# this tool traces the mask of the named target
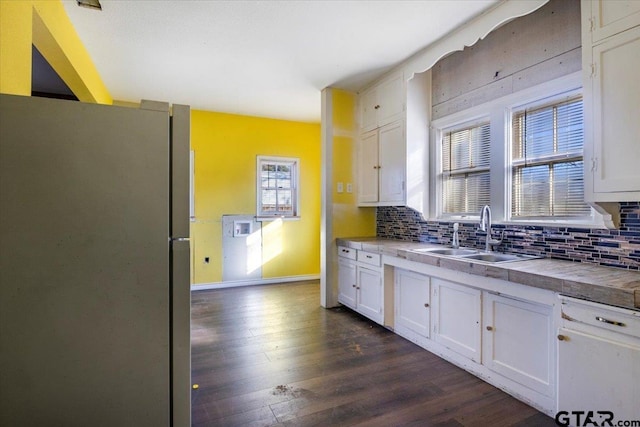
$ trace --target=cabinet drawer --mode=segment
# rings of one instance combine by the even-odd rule
[[[338,246],[338,255],[341,257],[347,258],[352,260],[356,260],[356,252],[358,252],[354,249],[349,248],[341,246]]]
[[[368,264],[376,266],[380,266],[380,255],[378,254],[361,251],[357,251],[357,261]]]
[[[565,328],[583,330],[580,326],[582,324],[640,338],[640,312],[615,307],[562,297],[562,307],[561,305],[563,324]]]

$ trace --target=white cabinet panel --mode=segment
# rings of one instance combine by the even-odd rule
[[[640,154],[640,119],[640,80],[637,75],[640,68],[640,26],[632,30],[617,35],[594,47],[593,52],[594,74],[592,78],[593,88],[593,112],[594,176],[594,192],[621,192],[640,191],[640,169],[637,165]]]
[[[559,363],[558,411],[612,411],[616,420],[640,420],[640,345],[627,344],[588,334],[561,328],[560,335],[563,339],[558,343]]]
[[[430,277],[420,274],[400,269],[397,269],[395,273],[395,308],[396,312],[395,321],[395,329],[403,327],[411,330],[424,337],[429,337],[430,323]]]
[[[357,266],[357,288],[358,292],[357,303],[357,311],[378,323],[383,323],[383,286],[381,272]]]
[[[405,176],[406,166],[405,168],[406,159],[404,139],[404,130],[401,122],[397,122],[381,128],[379,132],[379,201],[384,202],[395,202],[402,203],[404,200]]]
[[[551,307],[517,300],[486,292],[483,296],[483,322],[485,326],[483,333],[483,364],[490,369],[531,389],[548,396],[552,396],[554,392],[555,353],[554,349],[552,312]]]
[[[354,262],[344,258],[339,258],[338,263],[338,301],[343,304],[351,308],[356,308],[356,266]]]
[[[433,330],[433,339],[448,348],[478,363],[481,362],[481,350],[480,346],[481,340],[481,290],[460,285],[440,279],[432,278]]]
[[[403,121],[398,121],[362,135],[359,142],[358,159],[358,174],[359,178],[358,187],[358,200],[361,205],[369,206],[382,205],[380,206],[401,205],[405,204],[406,156],[406,148]]]
[[[640,134],[640,80],[637,76],[640,68],[640,1],[582,0],[582,39],[584,110],[585,199],[589,202],[608,202],[635,201],[640,199],[640,170],[637,166],[637,160],[640,156],[640,144],[637,139]]]
[[[401,119],[404,111],[404,85],[402,73],[397,73],[390,76],[361,94],[360,97],[360,123],[362,131],[369,131]]]
[[[596,1],[583,2],[582,6],[587,8],[591,5],[591,21],[590,26],[592,30],[592,42],[596,42],[636,26],[640,25],[640,2],[637,0],[594,0]]]
[[[384,301],[382,271],[379,267],[381,255],[340,247],[338,261],[338,301],[348,307],[378,323],[384,323]]]

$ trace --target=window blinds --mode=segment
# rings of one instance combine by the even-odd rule
[[[582,98],[578,97],[563,102],[520,111],[513,115],[512,162],[512,183],[511,216],[515,218],[568,217],[582,217],[590,215],[591,209],[584,201],[583,168],[583,115]]]
[[[442,140],[442,212],[447,215],[456,216],[478,215],[482,207],[490,202],[490,123],[483,123],[475,126],[453,131],[445,131]]]

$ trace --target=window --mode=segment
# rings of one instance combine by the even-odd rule
[[[477,216],[483,206],[490,203],[490,127],[488,122],[456,129],[446,129],[442,132],[441,149],[441,175],[442,212],[443,216]]]
[[[299,197],[299,170],[299,160],[294,158],[287,158],[258,156],[257,165],[257,216],[262,218],[269,217],[299,217],[299,207],[298,203]]]
[[[491,206],[493,222],[544,225],[570,225],[595,228],[606,227],[604,217],[584,202],[583,154],[584,124],[581,90],[582,81],[580,71],[432,120],[434,143],[431,148],[431,180],[435,184],[431,192],[429,218],[435,220],[476,221],[483,205]]]
[[[584,201],[583,168],[583,113],[582,98],[578,96],[573,98],[550,104],[524,107],[515,111],[512,119],[511,176],[511,219],[538,219],[590,217],[591,209]]]

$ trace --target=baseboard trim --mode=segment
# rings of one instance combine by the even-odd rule
[[[195,284],[191,285],[191,291],[195,291],[215,289],[249,286],[259,285],[276,284],[281,283],[314,280],[319,280],[321,275],[317,274],[318,275],[306,275],[292,276],[262,279],[246,280],[230,281]]]

